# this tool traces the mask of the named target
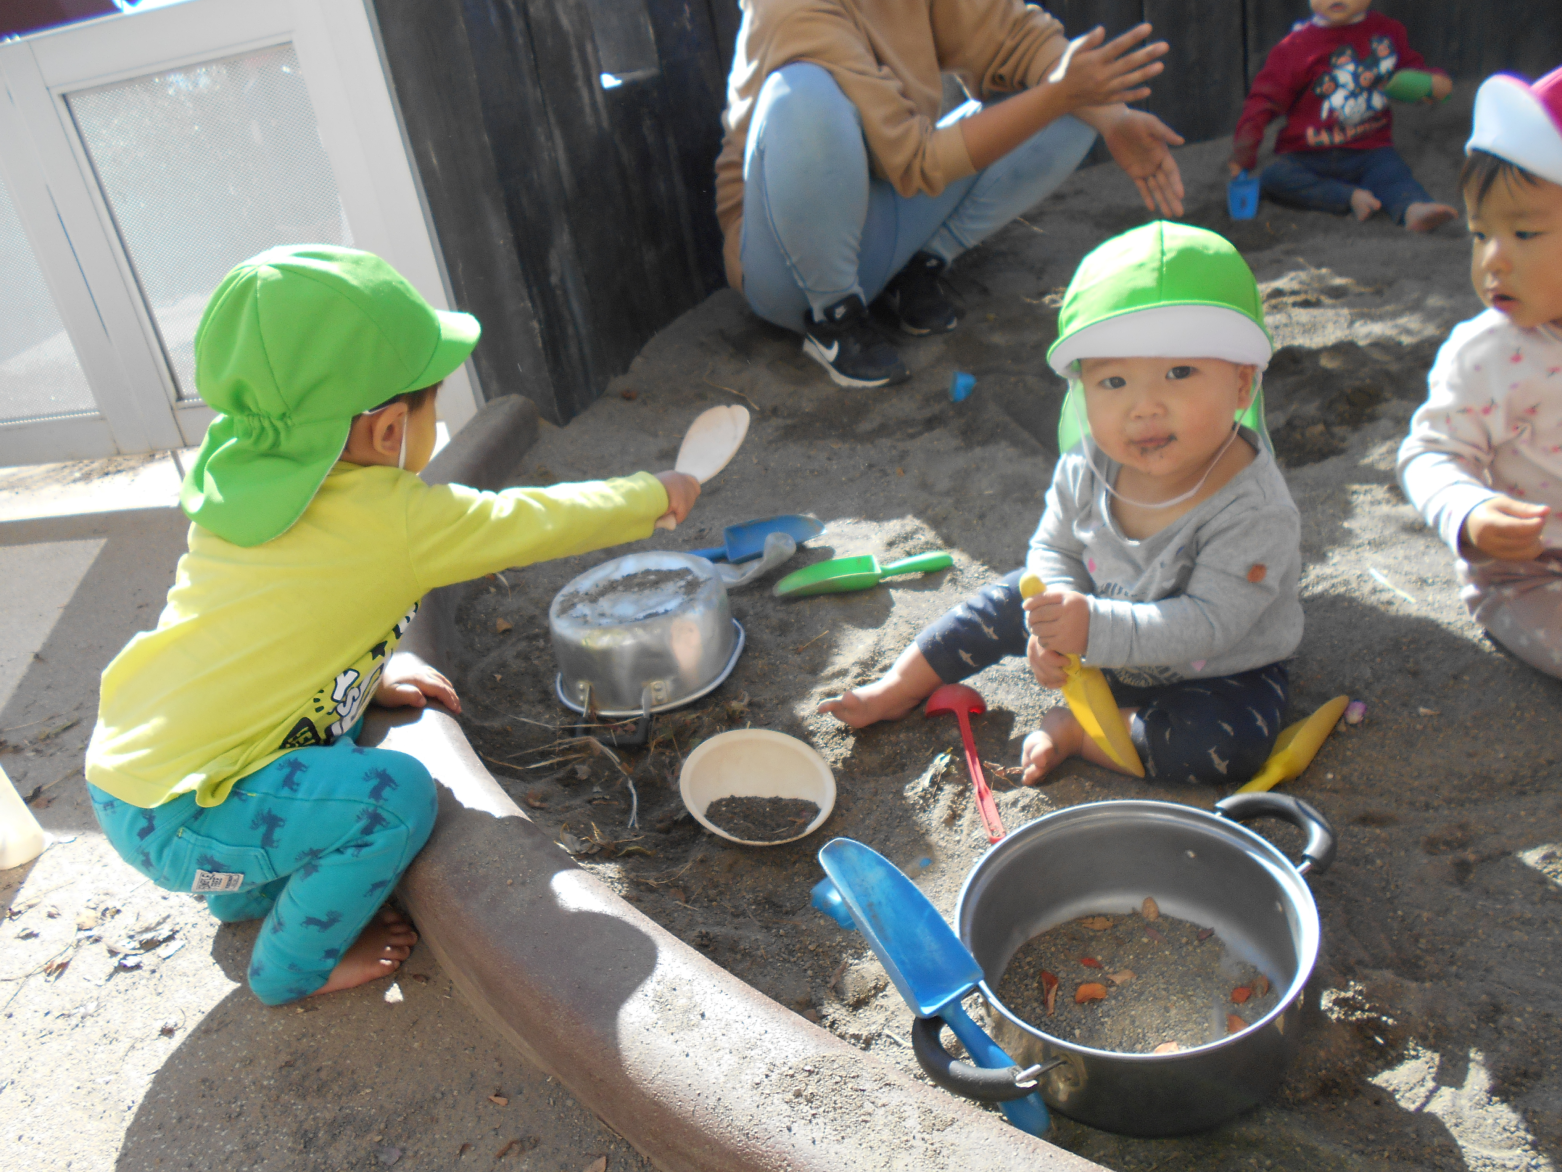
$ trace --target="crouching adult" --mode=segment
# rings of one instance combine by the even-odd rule
[[[1071,45],[1056,18],[1019,0],[741,0],[743,13],[729,84],[723,148],[716,164],[717,202],[728,279],[761,317],[804,336],[803,348],[842,387],[878,387],[904,381],[910,374],[893,346],[873,327],[867,306],[879,297],[902,330],[915,336],[952,330],[958,318],[938,279],[954,259],[1048,195],[1080,164],[1098,134],[1138,186],[1147,208],[1167,216],[1181,215],[1182,181],[1169,148],[1184,141],[1156,117],[1124,105],[1148,96],[1147,81],[1162,71],[1165,43],[1146,44],[1151,28],[1144,24],[1109,42],[1099,28]],[[974,98],[941,118],[943,73],[954,74]]]

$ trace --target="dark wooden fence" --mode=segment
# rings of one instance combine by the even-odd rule
[[[713,165],[721,137],[719,120],[739,16],[736,0],[374,0],[386,57],[457,303],[483,320],[486,336],[473,357],[484,396],[524,393],[553,421],[563,423],[591,402],[653,333],[723,284],[713,200]],[[1146,19],[1172,44],[1167,71],[1146,104],[1192,142],[1229,134],[1249,82],[1268,50],[1308,9],[1304,0],[1056,0],[1049,6],[1073,34],[1102,23],[1113,34]],[[1533,76],[1562,63],[1562,0],[1379,0],[1378,9],[1406,23],[1413,46],[1457,77],[1479,77],[1504,68]],[[604,72],[621,83],[604,87]]]

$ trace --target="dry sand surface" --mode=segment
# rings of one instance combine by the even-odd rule
[[[950,279],[966,310],[955,334],[901,344],[915,378],[892,390],[844,393],[827,382],[791,336],[754,320],[734,293],[720,293],[661,333],[598,403],[565,429],[545,428],[517,482],[544,483],[671,466],[686,423],[709,404],[747,402],[756,412],[746,444],[683,527],[648,544],[672,550],[713,544],[723,525],[785,511],[814,512],[830,526],[792,565],[841,554],[951,551],[954,569],[856,594],[782,603],[762,588],[732,595],[749,643],[731,679],[702,703],[657,720],[653,750],[625,753],[640,795],[642,832],[627,830],[628,794],[609,763],[548,747],[563,714],[554,700],[545,611],[555,591],[606,553],[528,569],[477,586],[462,612],[465,646],[459,672],[469,734],[528,812],[640,907],[740,976],[846,1038],[910,1070],[909,1016],[861,941],[808,907],[817,847],[835,834],[859,838],[917,872],[921,887],[947,914],[967,870],[985,848],[957,751],[950,769],[938,757],[958,743],[953,719],[915,717],[856,733],[813,711],[819,699],[875,677],[928,620],[1020,560],[1053,465],[1060,384],[1043,366],[1059,293],[1086,250],[1146,218],[1121,174],[1109,166],[1087,171],[956,266]],[[1172,1141],[1124,1140],[1059,1119],[1053,1140],[1114,1169],[1550,1169],[1562,1148],[1556,956],[1562,853],[1556,685],[1484,641],[1459,604],[1449,555],[1405,503],[1393,479],[1393,457],[1440,339],[1480,308],[1467,282],[1468,246],[1457,223],[1426,239],[1378,218],[1366,224],[1263,205],[1256,221],[1235,225],[1224,216],[1222,143],[1183,150],[1190,220],[1229,234],[1261,280],[1279,350],[1267,383],[1271,429],[1304,520],[1306,636],[1292,666],[1293,719],[1342,691],[1367,702],[1367,722],[1333,737],[1293,790],[1318,804],[1340,834],[1336,865],[1311,881],[1323,918],[1324,951],[1309,992],[1304,1048],[1274,1100],[1211,1133]],[[804,737],[830,761],[841,791],[833,817],[811,840],[763,850],[724,845],[683,816],[675,785],[680,761],[700,737],[748,723]],[[1097,799],[1145,796],[1209,807],[1217,792],[1161,788],[1073,763],[1035,790],[999,778],[998,806],[1009,828],[1053,809]],[[1059,697],[1039,689],[1019,662],[974,677],[990,711],[974,723],[983,759],[1012,767],[1023,735]],[[1400,147],[1434,194],[1451,202],[1469,108],[1468,87],[1444,107],[1401,110]],[[976,375],[975,395],[954,405],[946,392],[955,369]],[[1294,854],[1296,835],[1263,828]]]
[[[780,1001],[908,1070],[908,1015],[863,944],[808,908],[817,846],[837,833],[857,837],[918,870],[920,884],[945,912],[984,845],[961,768],[937,765],[957,740],[951,718],[914,718],[857,734],[812,713],[818,698],[874,677],[925,622],[1020,558],[1051,470],[1059,387],[1041,361],[1056,326],[1051,298],[1091,246],[1145,217],[1112,167],[1087,171],[953,270],[966,319],[954,335],[904,345],[916,378],[894,391],[845,394],[828,384],[791,337],[754,321],[733,293],[720,293],[664,331],[594,408],[526,455],[526,480],[548,482],[671,465],[683,427],[700,407],[747,398],[757,411],[746,449],[706,493],[690,524],[649,544],[673,550],[711,542],[724,524],[783,511],[814,511],[831,526],[794,564],[838,553],[951,550],[955,569],[855,595],[780,604],[762,589],[733,595],[750,643],[731,680],[702,704],[659,722],[655,752],[628,755],[643,802],[645,855],[588,843],[627,839],[625,793],[601,760],[535,768],[558,720],[544,617],[552,593],[601,554],[480,583],[464,612],[468,644],[459,674],[470,734],[535,819],[587,851],[581,859],[673,930]],[[1168,1141],[1127,1141],[1058,1120],[1053,1140],[1115,1169],[1550,1169],[1562,1144],[1555,954],[1562,839],[1554,730],[1558,687],[1490,646],[1462,615],[1447,556],[1393,487],[1392,455],[1440,337],[1475,310],[1458,229],[1414,239],[1380,219],[1365,225],[1264,207],[1258,221],[1232,226],[1222,212],[1220,144],[1185,149],[1191,220],[1229,232],[1255,265],[1281,343],[1268,385],[1272,425],[1305,521],[1307,635],[1292,671],[1297,715],[1343,690],[1368,702],[1367,724],[1333,738],[1295,790],[1319,804],[1341,833],[1336,866],[1311,882],[1324,918],[1324,954],[1312,985],[1303,1051],[1275,1101],[1207,1135]],[[176,519],[64,543],[6,547],[6,559],[42,558],[30,572],[82,584],[36,621],[50,634],[0,721],[5,766],[24,792],[53,781],[38,816],[67,841],[0,880],[0,1015],[0,1169],[167,1169],[516,1168],[563,1172],[644,1165],[557,1086],[494,1042],[423,950],[397,979],[300,1007],[264,1009],[241,986],[252,928],[217,926],[194,900],[147,886],[104,847],[76,776],[96,693],[52,665],[104,661],[158,611],[164,577],[109,623],[92,601],[151,562],[171,570],[183,529]],[[731,849],[677,816],[676,767],[697,737],[745,722],[805,737],[831,761],[842,795],[824,831],[791,847]],[[1144,795],[1209,806],[1214,792],[1156,789],[1078,765],[1036,790],[996,780],[1008,826],[1075,802]],[[983,759],[1012,766],[1023,734],[1056,699],[1011,664],[975,678],[991,709],[975,723]],[[1444,107],[1401,112],[1400,145],[1434,193],[1450,200],[1469,90]],[[945,392],[954,369],[977,375],[975,396],[952,406]],[[1375,568],[1414,602],[1377,584]]]

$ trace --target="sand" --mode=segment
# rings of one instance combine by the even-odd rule
[[[620,550],[529,568],[478,588],[462,611],[465,646],[457,674],[469,734],[532,815],[648,913],[771,996],[911,1070],[909,1015],[861,940],[809,908],[817,848],[836,834],[857,837],[905,866],[947,915],[968,869],[985,849],[952,719],[914,717],[858,733],[813,712],[818,700],[878,674],[926,621],[1020,560],[1052,469],[1061,383],[1044,368],[1059,293],[1086,250],[1147,218],[1122,174],[1106,166],[1081,172],[1038,208],[960,261],[949,275],[965,316],[953,335],[899,343],[915,377],[892,391],[845,392],[828,383],[791,335],[757,321],[733,292],[719,293],[661,333],[594,407],[563,429],[545,427],[516,482],[542,484],[672,466],[684,427],[705,406],[743,401],[755,414],[746,444],[679,529],[635,548],[691,549],[719,540],[722,526],[783,511],[813,512],[830,524],[787,568],[833,556],[950,550],[954,568],[858,593],[783,603],[757,588],[731,598],[749,643],[730,680],[694,708],[659,720],[652,750],[625,754],[640,794],[641,830],[627,829],[628,795],[607,759],[561,760],[551,728],[570,717],[553,700],[546,607],[563,582]],[[1270,427],[1303,519],[1305,637],[1292,665],[1292,720],[1343,691],[1367,703],[1367,721],[1332,737],[1293,791],[1318,804],[1340,834],[1338,861],[1310,881],[1323,918],[1323,953],[1308,992],[1303,1050],[1273,1100],[1205,1135],[1164,1141],[1125,1140],[1058,1119],[1053,1140],[1113,1169],[1549,1169],[1562,1160],[1557,977],[1562,829],[1556,726],[1559,688],[1486,641],[1459,604],[1449,555],[1405,503],[1393,479],[1393,457],[1437,347],[1452,325],[1480,311],[1468,281],[1468,245],[1458,223],[1418,238],[1379,218],[1365,223],[1262,205],[1257,220],[1233,225],[1224,214],[1223,144],[1183,149],[1189,220],[1229,234],[1255,268],[1280,348],[1267,382]],[[738,848],[707,835],[681,811],[677,767],[699,738],[746,723],[803,737],[829,760],[841,792],[831,819],[809,840],[770,848]],[[1210,807],[1216,790],[1155,787],[1074,762],[1033,790],[1012,780],[1022,737],[1060,697],[1037,687],[1020,663],[996,666],[971,680],[989,704],[974,731],[1008,827],[1077,802],[1143,796]],[[1472,92],[1466,86],[1445,106],[1400,110],[1399,147],[1435,196],[1451,201]],[[975,375],[975,394],[955,405],[946,392],[955,370]],[[1294,858],[1297,835],[1261,825]]]

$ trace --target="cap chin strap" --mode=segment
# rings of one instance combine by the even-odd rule
[[[1164,509],[1180,504],[1192,498],[1201,490],[1214,468],[1239,434],[1239,426],[1233,421],[1229,434],[1206,468],[1203,474],[1192,488],[1176,497],[1163,501],[1154,502],[1140,501],[1129,498],[1117,491],[1109,479],[1097,466],[1091,453],[1095,441],[1083,416],[1079,398],[1075,397],[1073,401],[1078,424],[1083,438],[1082,450],[1088,465],[1111,496],[1131,506],[1149,509]]]

